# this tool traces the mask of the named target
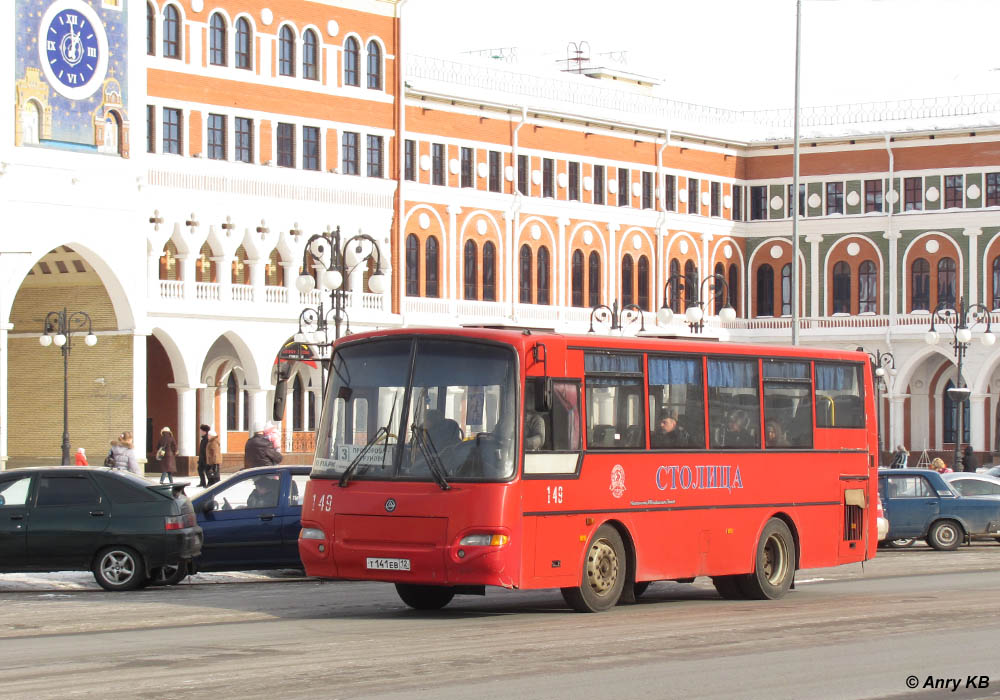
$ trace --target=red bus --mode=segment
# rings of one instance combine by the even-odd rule
[[[457,594],[484,594],[487,586],[521,589],[561,588],[568,605],[580,611],[601,611],[641,595],[650,582],[709,576],[723,598],[777,599],[788,592],[796,570],[869,560],[876,552],[877,459],[872,374],[864,353],[801,348],[748,346],[659,338],[586,336],[498,329],[401,329],[348,336],[336,344],[311,477],[305,492],[299,546],[309,576],[393,582],[403,602],[417,609],[440,609]]]

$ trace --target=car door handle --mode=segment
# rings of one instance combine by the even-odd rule
[[[266,515],[261,515],[260,514],[259,519],[263,521],[269,521],[273,520],[274,516],[273,514],[268,514]]]
[[[11,515],[9,520],[23,520],[25,516],[21,515]]]
[[[90,515],[96,517],[101,517],[105,515],[104,511],[98,510],[94,511],[90,511]]]

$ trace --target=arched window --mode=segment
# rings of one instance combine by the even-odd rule
[[[634,303],[634,292],[633,294],[634,282],[633,276],[634,270],[634,264],[631,256],[626,254],[622,260],[621,271],[621,298],[623,307]]]
[[[246,390],[246,380],[244,379],[241,392],[242,396],[242,431],[249,431],[250,413],[250,400],[249,391]]]
[[[526,244],[520,248],[519,263],[520,280],[519,289],[519,302],[525,304],[531,303],[532,299],[532,252],[530,247]]]
[[[318,39],[316,33],[310,29],[303,32],[302,71],[303,78],[313,80],[319,80],[318,71]]]
[[[300,376],[296,374],[293,382],[292,401],[292,430],[300,433],[303,429],[303,417],[304,391],[302,382]]]
[[[1000,309],[1000,255],[992,261],[992,302],[991,309]]]
[[[758,268],[756,284],[757,288],[757,316],[774,316],[774,272],[772,267],[768,264],[763,264]]]
[[[600,256],[596,251],[592,251],[589,255],[588,262],[588,305],[592,307],[597,306],[601,303],[601,267]]]
[[[180,18],[179,13],[175,6],[171,5],[167,5],[164,9],[163,32],[163,50],[162,54],[164,57],[180,59],[181,55],[180,28]]]
[[[353,37],[348,37],[345,43],[344,52],[344,84],[351,86],[360,86],[359,73],[359,57],[360,49],[358,41]]]
[[[782,315],[791,315],[792,298],[791,287],[792,287],[791,278],[792,268],[790,263],[786,263],[782,268],[781,275],[781,293]]]
[[[478,300],[478,281],[477,266],[478,250],[475,242],[469,239],[464,246],[463,270],[464,280],[464,298],[468,300]]]
[[[687,260],[684,267],[685,273],[684,283],[685,293],[685,309],[697,303],[699,299],[699,288],[698,271],[693,261]]]
[[[550,303],[550,267],[549,252],[547,247],[543,246],[539,248],[537,256],[537,275],[536,279],[537,291],[536,304],[547,305]]]
[[[496,301],[496,285],[495,281],[496,269],[496,251],[494,243],[487,241],[483,247],[483,301]]]
[[[294,33],[288,25],[283,25],[279,32],[279,59],[278,64],[279,70],[279,74],[283,76],[295,76],[295,37]]]
[[[725,266],[719,261],[715,266],[713,274],[714,279],[711,284],[714,291],[713,297],[714,313],[718,314],[725,305],[726,299],[724,286],[719,281],[719,279],[725,280]]]
[[[367,45],[367,86],[369,89],[382,90],[382,70],[381,49],[378,43],[374,40],[370,40]]]
[[[432,236],[426,240],[425,247],[425,296],[435,298],[439,296],[438,274],[439,256],[439,246],[436,237]]]
[[[147,37],[147,55],[155,55],[155,46],[156,26],[155,15],[156,13],[152,4],[147,3],[146,27]]]
[[[316,429],[316,393],[310,389],[306,394],[307,400],[308,421],[307,430],[314,433]],[[312,386],[311,380],[309,384],[309,390]]]
[[[832,277],[832,311],[834,314],[841,313],[850,313],[851,272],[850,267],[847,262],[841,261],[834,265]]]
[[[215,262],[211,260],[212,252],[207,242],[202,245],[199,252],[199,256],[196,262],[196,281],[204,283],[213,283],[217,281],[216,272],[216,266]]]
[[[227,65],[227,28],[225,18],[219,13],[214,13],[211,17],[210,21],[209,42],[209,60],[211,65],[223,66]]]
[[[649,259],[644,255],[639,258],[637,269],[637,283],[638,287],[637,294],[637,305],[645,311],[650,311],[649,278]]]
[[[573,252],[571,263],[571,304],[575,307],[583,307],[584,291],[584,257],[582,251],[578,249]]]
[[[235,62],[236,68],[241,69],[252,70],[252,60],[253,56],[252,45],[252,30],[249,21],[245,18],[240,18],[236,23],[236,33]]]
[[[237,248],[232,265],[232,284],[242,284],[246,285],[250,284],[250,267],[248,263],[248,254],[242,245]]]
[[[226,399],[227,414],[226,419],[227,423],[226,428],[229,432],[238,430],[239,422],[239,388],[234,373],[230,372],[227,382]]]
[[[669,265],[670,294],[669,303],[670,309],[676,313],[680,312],[680,285],[685,282],[680,276],[680,262],[676,259],[671,259]]]
[[[177,281],[182,279],[182,274],[177,255],[177,249],[175,244],[172,240],[168,240],[163,249],[163,253],[160,258],[159,265],[159,279],[166,281]]]
[[[948,390],[954,388],[953,380],[949,380],[946,384],[942,398],[943,424],[943,442],[954,444],[957,432],[958,420],[957,412],[959,404],[949,397]],[[968,443],[970,439],[970,400],[966,399],[961,403],[963,412],[962,429],[962,442]]]
[[[736,264],[732,263],[729,268],[729,288],[730,302],[739,317],[740,308],[739,304],[740,296],[739,270]]]
[[[948,257],[939,259],[937,268],[938,276],[938,295],[937,299],[939,304],[944,302],[951,308],[955,308],[956,292],[956,265],[954,260]]]
[[[873,261],[867,260],[860,264],[858,272],[858,285],[859,313],[877,313],[877,294],[878,290],[877,277],[877,267]]]
[[[419,251],[420,245],[417,236],[413,234],[408,234],[406,241],[405,266],[405,283],[407,296],[419,296]]]
[[[912,310],[930,310],[930,267],[928,261],[922,258],[918,258],[911,264],[911,306]]]
[[[284,287],[284,270],[281,264],[281,257],[277,249],[271,251],[268,261],[265,267],[265,285],[273,287]]]

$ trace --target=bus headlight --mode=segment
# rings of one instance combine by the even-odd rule
[[[460,540],[459,546],[492,546],[497,547],[505,545],[509,542],[509,536],[500,534],[474,534],[467,535]]]
[[[309,540],[326,540],[325,534],[321,529],[315,528],[302,528],[299,535],[300,539]]]

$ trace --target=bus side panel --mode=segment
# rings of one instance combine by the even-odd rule
[[[533,564],[534,577],[528,587],[534,588],[579,586],[582,579],[582,562],[584,551],[594,528],[586,525],[585,515],[568,515],[530,516],[524,519],[535,523],[535,542]]]

